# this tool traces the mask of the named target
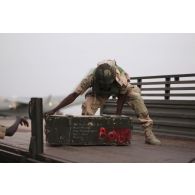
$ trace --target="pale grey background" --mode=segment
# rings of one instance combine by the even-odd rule
[[[113,34],[66,34],[0,34],[0,87],[1,91],[0,96],[46,96],[50,94],[55,95],[62,95],[71,92],[90,69],[95,67],[97,62],[103,59],[114,59],[132,76],[159,75],[166,74],[172,74],[195,73],[195,34]]]

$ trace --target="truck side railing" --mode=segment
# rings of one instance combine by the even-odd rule
[[[141,94],[149,111],[150,116],[154,121],[154,129],[157,133],[165,135],[182,137],[191,138],[195,139],[195,73],[191,74],[164,75],[155,76],[131,77],[131,83],[138,86],[141,90]],[[135,112],[131,109],[129,109],[129,105],[125,104],[123,108],[122,114],[130,116],[133,118],[134,130],[139,132],[143,132],[139,123],[136,116]],[[116,114],[116,99],[109,99],[101,109],[100,112],[102,114]]]

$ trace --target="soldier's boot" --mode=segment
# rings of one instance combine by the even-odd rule
[[[140,114],[139,118],[138,118],[142,125],[144,129],[145,139],[145,143],[155,145],[160,145],[161,143],[159,139],[157,139],[152,130],[153,128],[153,121],[149,116],[148,114]]]
[[[144,130],[145,132],[144,131],[145,135],[145,143],[153,145],[160,145],[161,143],[162,142],[158,139],[156,137],[152,131],[152,129],[148,128],[147,128]]]

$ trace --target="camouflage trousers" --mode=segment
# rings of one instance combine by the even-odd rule
[[[142,126],[145,131],[150,130],[152,130],[153,125],[153,121],[149,116],[148,111],[141,96],[141,94],[139,88],[131,85],[126,91],[127,93],[127,102],[130,107],[134,110],[136,114],[138,119]],[[82,115],[95,115],[96,111],[103,106],[107,98],[94,96],[89,94],[88,96],[87,94],[85,101],[82,105]]]

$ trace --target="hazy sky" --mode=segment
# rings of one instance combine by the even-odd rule
[[[0,34],[0,66],[1,78],[0,87],[1,91],[0,96],[46,96],[50,94],[57,95],[62,95],[71,92],[90,69],[95,67],[98,61],[105,59],[116,59],[119,65],[123,67],[128,72],[130,76],[136,76],[174,74],[195,73],[195,34],[103,34],[66,34]]]

